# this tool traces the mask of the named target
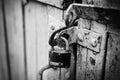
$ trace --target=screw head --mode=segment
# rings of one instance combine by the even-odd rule
[[[98,43],[98,40],[94,39],[91,40],[91,45],[92,47],[96,47]]]
[[[55,30],[55,26],[52,25],[50,28],[52,29],[50,30]]]
[[[77,34],[79,35],[77,35],[80,42],[83,42],[84,41],[84,37],[83,34],[79,33]]]

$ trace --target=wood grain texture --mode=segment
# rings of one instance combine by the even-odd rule
[[[50,47],[48,43],[48,41],[52,31],[51,30],[51,25],[56,26],[54,27],[59,27],[60,23],[57,23],[62,20],[62,11],[56,8],[40,3],[34,2],[35,1],[30,1],[28,5],[25,7],[26,23],[26,43],[27,49],[26,47],[27,51],[27,64],[28,76],[28,80],[36,80],[37,75],[38,77],[39,70],[43,67],[48,64],[48,59]],[[52,80],[53,78],[57,79],[58,79],[59,75],[56,75],[60,73],[59,72],[58,70],[50,69],[48,70],[46,70],[43,74],[43,76],[44,80]],[[54,18],[55,18],[55,20],[51,22],[51,18],[50,20],[51,17]],[[49,76],[55,76],[52,78]],[[48,16],[52,16],[50,17]]]
[[[104,65],[105,60],[105,56],[106,52],[105,54],[106,48],[106,42],[107,36],[106,29],[106,25],[99,23],[95,21],[92,21],[91,24],[91,30],[101,34],[102,36],[101,44],[100,49],[100,53],[99,53],[88,51],[89,56],[90,54],[88,61],[89,59],[89,63],[92,67],[93,66],[91,71],[92,71],[94,75],[92,76],[94,77],[93,80],[102,80],[104,76],[103,71],[104,73],[103,69],[104,71],[104,67],[105,63]],[[96,64],[92,65],[92,62]]]
[[[78,49],[77,52],[77,61],[76,74],[76,80],[86,80],[86,74],[88,67],[87,69],[88,62],[87,58],[88,60],[88,49],[84,47],[83,48],[80,44],[77,49]],[[81,28],[89,29],[92,27],[90,26],[91,24],[90,20],[85,19],[81,18],[78,20],[78,26]]]
[[[108,39],[107,52],[106,65],[105,76],[105,80],[120,80],[120,49],[119,51],[120,45],[120,35],[112,34],[110,34]]]
[[[37,73],[36,69],[37,71],[37,66],[36,62],[37,56],[36,57],[37,53],[37,44],[36,40],[37,42],[36,30],[37,32],[36,28],[37,30],[36,26],[36,22],[35,18],[36,14],[36,7],[31,3],[30,3],[26,6],[25,7],[25,24],[26,28],[25,26],[26,38],[26,51],[27,65],[27,76],[28,80],[37,80]]]
[[[95,52],[90,50],[86,48],[83,48],[81,53],[78,53],[77,58],[77,80],[81,79],[82,80],[102,80],[104,75],[103,76],[104,64],[105,50],[106,40],[107,36],[106,38],[106,25],[99,23],[95,21],[89,21],[82,19],[81,19],[78,25],[81,27],[85,28],[100,34],[102,35],[102,37],[100,49],[100,53]],[[78,52],[81,51],[78,47]],[[84,60],[84,64],[83,62]],[[86,51],[83,51],[84,50]]]
[[[40,69],[48,64],[49,56],[48,58],[50,47],[48,43],[49,37],[50,36],[48,32],[49,28],[48,27],[48,14],[47,5],[41,4],[36,4],[35,6],[34,4],[36,11],[35,15],[36,32],[37,42],[36,40],[37,44],[36,42],[37,46],[37,50],[36,48],[37,52],[37,57],[36,55],[37,59],[36,58],[37,61],[37,71],[41,70]]]
[[[24,50],[23,35],[23,27],[22,16],[22,12],[21,1],[19,0],[4,0],[5,13],[6,19],[6,28],[7,30],[8,44],[10,58],[11,76],[12,80],[25,80],[25,69],[24,54]]]
[[[4,25],[3,14],[2,10],[3,12],[3,10],[2,6],[3,8],[2,3],[1,1],[3,0],[0,0],[0,80],[8,80],[9,79],[8,74],[8,68],[7,61],[7,57],[6,53],[7,55],[6,48],[5,38]]]
[[[77,61],[76,74],[76,80],[86,80],[85,77],[86,72],[86,68],[87,54],[87,49],[80,46],[78,46],[77,50],[78,48],[77,53]]]
[[[22,7],[21,0],[4,0],[5,14],[6,26],[7,32],[8,42],[9,54],[10,58],[11,76],[12,80],[25,80],[25,69],[24,54],[24,43],[23,39],[24,41],[23,36],[23,24],[22,19],[23,21],[22,16]]]
[[[62,4],[63,0],[53,0],[55,1],[51,0],[36,0],[38,1],[52,5],[57,7],[62,8]]]

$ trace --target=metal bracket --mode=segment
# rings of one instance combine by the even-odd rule
[[[63,33],[66,33],[70,35],[70,38],[68,40],[69,44],[75,43],[79,43],[78,44],[91,50],[96,52],[100,52],[102,39],[102,34],[89,30],[84,28],[80,28],[79,26],[75,26],[75,27],[67,29],[68,30],[63,31]]]
[[[77,43],[83,46],[96,52],[100,52],[100,50],[102,39],[102,35],[93,31],[87,29],[83,29],[78,27],[76,27],[76,31],[75,35],[76,33]]]

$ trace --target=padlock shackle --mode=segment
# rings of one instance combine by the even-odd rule
[[[66,45],[66,46],[65,50],[69,50],[69,45],[68,40],[64,37],[61,36],[61,39],[63,39]]]
[[[62,31],[67,29],[70,28],[70,26],[65,27],[61,28],[55,31],[55,32],[53,32],[53,34],[50,36],[50,38],[49,38],[49,45],[53,47],[57,45],[54,38],[57,33],[60,33]],[[72,27],[72,26],[71,27]]]

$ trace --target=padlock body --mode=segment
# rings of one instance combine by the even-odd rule
[[[71,53],[66,51],[57,51],[54,50],[50,51],[49,57],[50,61],[49,59],[50,63],[49,61],[50,65],[58,67],[69,67],[70,65],[70,63]]]

